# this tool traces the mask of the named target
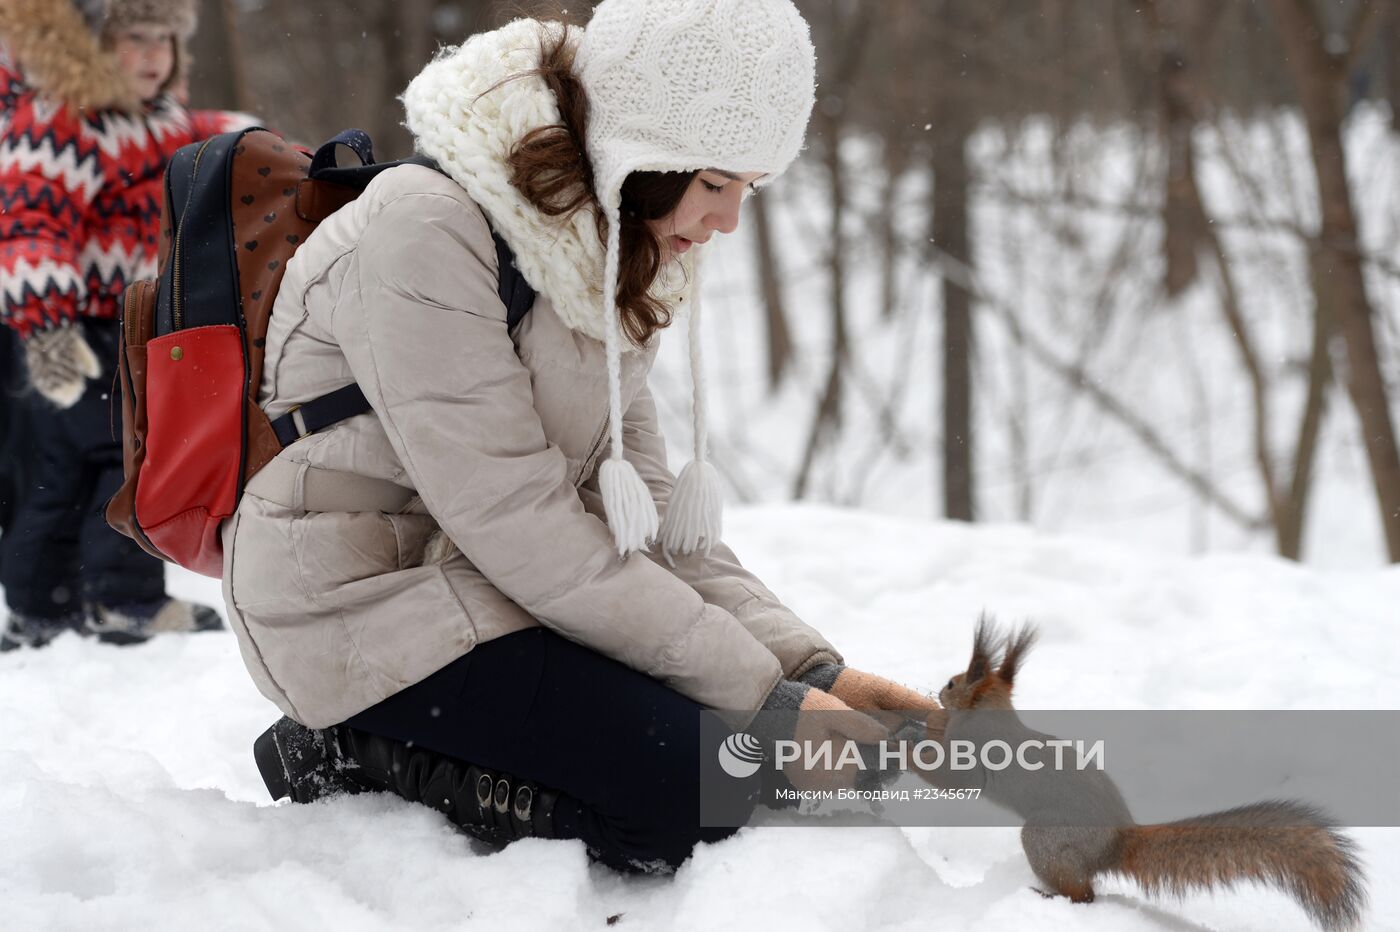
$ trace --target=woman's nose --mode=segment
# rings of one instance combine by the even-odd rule
[[[714,231],[725,234],[732,233],[738,226],[741,201],[736,199],[733,203],[711,213],[707,218],[707,223]]]

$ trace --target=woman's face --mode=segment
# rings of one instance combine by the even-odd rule
[[[697,173],[675,210],[665,217],[647,221],[648,228],[667,246],[669,259],[684,254],[693,244],[707,242],[714,233],[729,233],[737,228],[741,206],[753,189],[752,184],[763,177],[763,173],[736,173],[715,169],[705,169]]]
[[[174,31],[167,27],[151,24],[130,26],[111,36],[108,43],[123,72],[137,89],[142,100],[150,100],[156,97],[169,79],[174,67]]]

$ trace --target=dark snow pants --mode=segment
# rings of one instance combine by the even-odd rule
[[[12,416],[22,419],[19,440],[27,446],[24,476],[0,544],[0,579],[10,610],[34,616],[55,617],[81,610],[83,602],[113,606],[157,600],[164,595],[164,565],[105,524],[105,505],[123,481],[119,409],[112,406],[118,339],[117,321],[82,320],[84,336],[105,369],[100,377],[88,381],[85,393],[73,407],[62,410],[31,390],[9,400]],[[24,372],[23,349],[17,344],[9,364]]]
[[[678,868],[698,841],[718,841],[735,833],[736,828],[703,828],[699,826],[700,706],[652,678],[543,628],[532,628],[487,641],[433,675],[348,720],[351,727],[423,747],[485,768],[500,770],[561,792],[554,815],[555,837],[583,839],[593,858],[621,870]]]
[[[23,418],[24,408],[19,398],[24,390],[25,376],[20,364],[16,345],[19,339],[11,327],[0,325],[0,534],[9,525],[19,490],[23,485],[28,443],[24,436]]]

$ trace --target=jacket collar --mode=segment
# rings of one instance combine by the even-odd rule
[[[495,31],[473,36],[460,47],[447,49],[412,81],[403,98],[417,149],[433,160],[466,190],[514,252],[518,268],[536,291],[549,297],[558,316],[571,329],[602,341],[605,337],[603,304],[604,243],[599,239],[592,213],[585,208],[568,219],[545,217],[511,186],[507,158],[515,143],[532,129],[561,122],[556,99],[542,78],[524,73],[538,67],[542,36],[540,24],[524,18]],[[697,249],[693,249],[652,287],[654,295],[679,311],[687,308]],[[550,23],[548,36],[556,36],[559,26]],[[570,26],[569,33],[576,41],[581,32]],[[638,349],[627,342],[626,351]]]
[[[118,110],[137,115],[143,110],[142,102],[112,56],[104,51],[72,3],[67,0],[0,0],[0,39],[8,48],[9,68],[21,72],[24,82],[40,94],[60,104],[83,110]]]

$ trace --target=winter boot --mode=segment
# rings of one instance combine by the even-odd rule
[[[88,622],[88,629],[101,641],[121,646],[143,643],[159,633],[198,632],[223,629],[223,622],[216,610],[208,606],[167,597],[151,601],[114,606],[96,605]]]
[[[255,741],[255,759],[273,799],[289,797],[298,802],[310,802],[333,794],[366,790],[385,791],[439,810],[463,831],[498,848],[520,837],[555,837],[553,815],[559,793],[538,784],[343,725],[321,730],[308,729],[284,717]]]
[[[459,829],[498,848],[521,837],[555,837],[553,814],[559,793],[530,781],[356,729],[345,728],[341,733],[359,767],[357,778],[367,786],[392,792],[407,800],[421,803],[441,811]]]
[[[310,729],[284,716],[255,740],[254,758],[268,791],[274,800],[288,798],[297,803],[310,803],[322,798],[349,793],[357,793],[366,788],[353,778],[354,765],[342,746],[336,729]]]
[[[74,613],[52,617],[33,616],[11,611],[0,634],[0,653],[26,647],[37,648],[44,647],[61,634],[68,631],[85,633],[85,616],[81,613]]]

